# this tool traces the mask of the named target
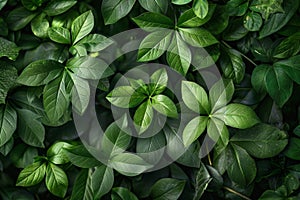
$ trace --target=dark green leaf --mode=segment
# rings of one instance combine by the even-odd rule
[[[171,200],[178,199],[181,194],[183,190],[185,185],[185,181],[178,180],[170,178],[165,178],[161,179],[154,184],[151,189],[151,198],[154,200]]]
[[[268,71],[270,70],[272,66],[263,64],[265,65],[262,65],[256,66],[254,70],[253,71],[251,78],[251,82],[254,89],[259,93],[264,93],[268,90],[266,88],[266,84],[267,80],[266,79]]]
[[[261,16],[257,13],[251,13],[249,12],[248,14],[244,16],[244,26],[247,30],[252,31],[259,31],[259,30],[263,23]]]
[[[279,61],[275,63],[274,64],[274,68],[283,70],[290,78],[299,84],[300,84],[300,67],[299,60],[300,62],[300,57],[299,55],[297,56],[291,57],[288,59]],[[281,79],[283,80],[286,79],[285,75],[283,75]],[[287,82],[289,81],[285,80],[285,84],[289,83]]]
[[[120,187],[116,187],[112,189],[112,193],[111,198],[113,200],[138,200],[138,199],[131,191],[126,188]]]
[[[296,55],[300,50],[300,33],[296,33],[284,39],[276,48],[273,55],[276,58],[288,58]]]
[[[72,23],[71,29],[72,39],[72,44],[75,44],[91,32],[94,26],[94,17],[92,12],[91,11],[87,11],[76,18]]]
[[[4,105],[0,105],[0,143],[0,147],[10,140],[17,127],[17,114],[15,110],[8,104]]]
[[[196,175],[196,182],[195,186],[196,186],[195,190],[195,194],[193,200],[199,200],[205,191],[208,185],[211,181],[212,180],[208,171],[203,163],[201,163],[200,169],[198,171]]]
[[[255,0],[253,1],[252,1],[250,6],[249,8],[254,11],[257,12],[261,13],[262,17],[267,20],[271,14],[278,13],[283,13],[284,11],[281,5],[283,1],[281,0],[270,0],[266,1],[260,0]]]
[[[44,11],[48,16],[54,16],[59,15],[66,12],[67,11],[77,3],[77,1],[75,0],[54,0],[50,1],[45,8]]]
[[[284,154],[289,158],[296,160],[300,160],[300,155],[299,157],[300,149],[300,139],[295,137],[293,137],[289,139],[289,143],[286,150],[285,150]]]
[[[94,198],[94,195],[91,180],[92,182],[92,170],[90,169],[82,169],[81,171],[76,178],[75,181],[70,199],[71,200],[79,200],[77,199],[84,200],[89,200]]]
[[[17,58],[19,54],[19,50],[20,50],[15,43],[8,40],[4,38],[0,37],[0,58],[2,57],[6,57],[10,59],[11,60],[15,61]]]
[[[27,10],[27,9],[23,7],[19,7],[10,12],[7,18],[7,22],[9,26],[10,29],[14,31],[17,31],[23,28],[28,24],[32,21],[31,20],[39,13],[33,12],[31,12]]]
[[[7,93],[8,93],[10,89],[16,85],[16,83],[15,83],[18,76],[17,71],[17,69],[13,66],[5,62],[0,62],[0,104],[4,104],[6,101]]]
[[[174,24],[172,20],[168,17],[164,15],[157,13],[146,12],[141,15],[137,17],[133,18],[133,21],[141,28],[148,31],[154,30],[155,32],[156,28],[167,28],[171,29],[174,28]]]
[[[246,36],[247,35],[249,31],[244,27],[243,22],[243,18],[237,18],[230,21],[229,20],[229,25],[223,33],[222,36],[225,41],[234,41],[239,40]]]

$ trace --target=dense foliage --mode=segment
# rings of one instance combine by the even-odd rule
[[[148,199],[185,199],[257,199],[266,200],[300,199],[300,92],[300,0],[93,0],[0,0],[0,195],[2,200],[63,199],[80,200],[104,199],[125,200]],[[95,111],[103,133],[91,125],[93,121],[86,117],[92,107]],[[92,133],[89,144],[81,135],[88,130]],[[89,126],[80,131],[77,126],[82,120]],[[157,167],[162,160],[165,166]],[[122,32],[122,38],[114,36]]]

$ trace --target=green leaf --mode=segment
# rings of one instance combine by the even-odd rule
[[[284,149],[288,142],[287,135],[282,131],[281,131],[275,127],[265,124],[259,124],[249,129],[240,130],[230,139],[231,143],[238,145],[247,151],[251,155],[255,157],[263,159],[273,157],[280,153]]]
[[[17,69],[13,66],[5,62],[1,62],[0,60],[0,104],[4,104],[6,101],[7,94],[11,88],[15,86],[16,84],[16,80],[18,76]]]
[[[193,10],[197,17],[202,18],[200,19],[204,19],[207,15],[209,10],[209,5],[207,0],[194,0],[193,5]]]
[[[172,29],[174,26],[174,24],[172,20],[168,17],[164,15],[157,13],[146,12],[132,19],[139,27],[145,30],[150,31],[154,31],[158,28],[167,28]]]
[[[171,200],[178,199],[183,191],[185,185],[185,181],[173,179],[171,178],[163,178],[159,180],[152,186],[151,191],[151,199],[156,200]]]
[[[172,3],[178,5],[184,5],[189,3],[193,0],[172,0]]]
[[[167,11],[169,4],[168,0],[163,0],[159,1],[155,0],[139,0],[140,5],[146,10],[150,12],[157,13],[162,13],[162,14],[167,12]]]
[[[263,23],[263,21],[261,17],[258,13],[253,13],[255,12],[251,13],[250,12],[248,13],[244,16],[244,26],[247,30],[252,31],[259,31],[259,30]]]
[[[103,1],[102,4],[101,9],[102,15],[104,19],[105,25],[113,24],[120,20],[120,19],[124,17],[130,12],[134,5],[136,1],[137,0],[111,0],[109,1]]]
[[[53,195],[63,198],[66,194],[68,186],[68,178],[64,171],[59,167],[51,163],[48,163],[46,171],[46,178],[45,180],[47,188]]]
[[[23,109],[19,109],[17,110],[18,116],[18,133],[21,139],[27,144],[35,147],[39,147],[43,148],[44,146],[43,141],[44,143],[45,135],[45,130],[40,120],[41,117],[38,115],[29,110]]]
[[[7,1],[8,0],[1,0],[0,3],[0,12],[2,8],[6,5]]]
[[[31,22],[31,29],[34,35],[41,38],[47,38],[48,36],[48,32],[47,32],[49,28],[49,22],[46,18],[46,14],[44,13],[42,13],[34,18]]]
[[[8,26],[6,22],[5,20],[4,22],[4,19],[0,17],[0,36],[7,36],[8,34]]]
[[[265,80],[266,87],[267,91],[274,101],[281,107],[288,101],[292,94],[293,88],[293,82],[281,67],[275,66],[268,70]]]
[[[221,79],[218,81],[210,88],[209,93],[209,99],[211,107],[212,107],[211,112],[212,113],[213,113],[220,108],[225,106],[226,105],[230,102],[234,93],[234,85],[231,79]]]
[[[210,111],[210,106],[208,100],[208,98],[206,92],[202,87],[197,84],[193,82],[186,81],[182,81],[181,87],[182,97],[184,102],[187,107],[197,113],[202,114],[208,114]]]
[[[63,27],[52,27],[48,29],[48,35],[51,40],[58,43],[65,44],[70,44],[71,42],[71,35],[69,30]]]
[[[75,44],[91,32],[94,26],[94,17],[92,12],[91,11],[87,11],[76,18],[72,23],[71,28],[72,40],[72,44]]]
[[[0,58],[2,57],[6,57],[11,60],[15,61],[17,58],[18,57],[20,48],[13,42],[10,41],[4,38],[0,37]]]
[[[112,73],[112,71],[104,61],[98,58],[96,58],[88,56],[83,56],[85,57],[76,58],[76,57],[67,63],[67,68],[68,68],[75,74],[79,77],[86,79],[98,80],[110,76]]]
[[[98,34],[90,34],[86,36],[76,44],[76,46],[79,45],[84,47],[87,51],[92,52],[98,52],[104,49],[113,44],[113,41],[110,39],[102,35]]]
[[[253,182],[254,179],[257,171],[255,162],[244,149],[236,145],[232,144],[231,146],[232,146],[230,153],[230,159],[232,159],[231,163],[228,167],[227,172],[230,179],[243,187],[247,186],[248,185]]]
[[[17,81],[22,84],[28,86],[39,86],[47,84],[53,80],[60,76],[64,68],[64,65],[56,61],[52,60],[39,60],[31,63],[24,69],[18,78]]]
[[[286,38],[282,41],[281,42],[275,49],[273,55],[274,58],[278,58],[282,59],[285,58],[289,58],[296,55],[300,50],[300,33],[296,33]]]
[[[279,61],[275,63],[274,62],[274,67],[282,69],[289,77],[297,83],[300,84],[300,67],[299,60],[300,62],[300,57],[298,54],[297,56],[291,57],[288,59]]]
[[[183,143],[185,147],[187,147],[199,138],[200,136],[204,131],[206,127],[207,123],[208,117],[204,116],[198,116],[190,121],[186,126],[183,131],[183,136],[182,134],[183,139]]]
[[[282,5],[283,0],[269,0],[263,1],[265,0],[255,0],[253,1],[252,1],[250,6],[249,8],[254,11],[257,12],[261,13],[262,17],[267,20],[271,14],[278,13],[283,13],[284,11],[281,5]]]
[[[101,163],[93,157],[85,147],[86,146],[80,145],[75,145],[77,146],[66,147],[64,151],[71,163],[76,166],[82,168],[90,168],[94,167],[102,165],[101,164]]]
[[[126,176],[136,176],[144,172],[152,167],[152,165],[151,165],[146,162],[140,157],[134,154],[130,153],[121,153],[117,155],[110,159],[109,166],[113,168],[119,172],[120,173]]]
[[[224,11],[226,8],[226,7],[221,5],[217,5],[215,11],[214,9],[213,15],[209,21],[210,22],[205,24],[206,29],[212,33],[212,34],[217,35],[223,32],[227,27],[229,23],[229,16],[228,12],[224,12]]]
[[[257,116],[253,110],[249,107],[241,104],[232,103],[216,111],[213,115],[213,117],[215,117],[225,122],[226,125],[236,128],[242,129],[249,128],[253,126],[258,123],[259,123],[259,120]]]
[[[32,147],[24,144],[25,143],[20,143],[22,144],[18,144],[14,147],[9,155],[12,162],[15,167],[20,168],[25,168],[33,163],[34,159],[34,158],[38,156],[38,152],[37,148]]]
[[[43,98],[43,102],[45,111],[50,121],[51,121],[55,122],[59,120],[67,110],[70,102],[69,96],[66,92],[65,79],[65,72],[58,77],[49,83],[44,87]]]
[[[22,3],[25,8],[31,11],[33,11],[37,9],[39,5],[35,4],[37,3],[31,0],[21,0]]]
[[[267,82],[266,78],[269,70],[270,70],[272,66],[264,64],[256,66],[252,73],[251,80],[252,85],[256,92],[257,91],[259,93],[265,93],[267,91],[266,86],[266,82]]]
[[[121,86],[112,90],[106,97],[109,102],[114,105],[119,107],[126,108],[130,108],[135,107],[141,103],[146,98],[145,94],[136,92],[136,91],[133,87],[129,86]]]
[[[179,28],[179,31],[183,39],[189,44],[196,47],[205,47],[218,43],[218,40],[208,31],[202,28]]]
[[[137,109],[134,115],[134,124],[135,124],[139,134],[141,134],[147,130],[151,124],[153,119],[153,110],[151,100],[147,100],[147,101],[141,104]]]
[[[121,187],[116,187],[112,189],[111,199],[114,200],[138,200],[138,198],[131,192],[127,188]]]
[[[25,27],[25,26],[31,22],[31,20],[39,13],[33,12],[31,12],[27,10],[27,9],[23,7],[19,7],[10,12],[8,16],[6,21],[10,29],[14,31],[17,31]]]
[[[249,2],[246,0],[230,0],[228,1],[227,1],[226,5],[225,9],[226,7],[226,12],[228,12],[230,16],[243,16],[246,12],[247,11]]]
[[[92,186],[92,170],[90,169],[81,169],[80,173],[76,177],[74,185],[72,189],[72,193],[70,199],[71,200],[79,200],[77,199],[84,200],[89,200],[94,198],[94,194]]]
[[[155,110],[164,115],[168,117],[175,118],[177,118],[178,115],[176,106],[174,102],[168,97],[164,95],[157,95],[153,97],[152,98],[152,105]]]
[[[0,105],[0,143],[0,147],[2,146],[10,140],[17,127],[17,114],[15,110],[8,104],[4,105]]]
[[[146,36],[141,43],[138,52],[138,61],[141,62],[149,61],[154,60],[158,58],[166,51],[168,46],[169,46],[172,34],[172,30],[165,30],[163,31],[156,31]]]
[[[94,199],[101,199],[102,196],[108,193],[111,189],[113,185],[114,181],[114,176],[113,169],[103,165],[98,167],[97,167],[92,175],[92,186],[94,194]]]
[[[88,81],[85,80],[75,75],[70,73],[70,77],[71,77],[73,83],[72,92],[72,97],[71,102],[72,100],[72,105],[74,106],[76,111],[80,114],[83,114],[87,108],[89,104],[90,98],[90,87]]]
[[[44,178],[46,171],[46,163],[38,162],[36,162],[28,166],[20,172],[19,177],[18,175],[16,186],[22,186],[26,187],[33,186],[41,182]]]
[[[11,151],[14,145],[14,138],[12,137],[11,139],[2,146],[0,148],[0,153],[5,156],[7,156]]]
[[[276,13],[274,14],[267,20],[265,22],[259,33],[259,39],[261,39],[272,34],[276,32],[286,25],[290,20],[297,10],[297,9],[299,6],[299,0],[284,0],[283,3],[283,11],[285,12],[280,13]]]
[[[192,54],[189,48],[182,39],[178,32],[175,32],[169,47],[169,51],[167,53],[167,61],[171,68],[175,70],[181,74],[185,76],[189,69],[192,58]]]
[[[223,33],[222,36],[225,41],[236,41],[241,39],[247,35],[249,31],[244,27],[243,22],[243,18],[237,18],[230,21],[228,26]]]
[[[210,183],[212,179],[208,171],[203,163],[201,163],[200,168],[197,172],[196,176],[195,185],[195,194],[193,198],[193,200],[199,200],[207,188],[208,184]]]
[[[57,165],[61,164],[65,164],[69,162],[69,160],[66,154],[65,153],[65,148],[69,148],[73,146],[68,143],[64,142],[56,142],[49,148],[48,148],[47,152],[47,156],[48,160],[54,164],[58,164]]]
[[[76,0],[53,0],[49,2],[43,11],[49,16],[54,16],[59,15],[66,12],[67,11],[74,6],[77,2]]]
[[[220,62],[221,67],[225,77],[229,79],[233,79],[235,83],[239,83],[244,79],[245,71],[246,66],[245,65],[241,56],[241,53],[233,49],[226,49],[225,51],[221,53]]]
[[[168,82],[168,76],[167,72],[165,68],[155,71],[150,77],[150,82],[151,94],[159,94],[163,92],[167,86]]]
[[[295,137],[293,137],[289,139],[289,143],[284,153],[288,158],[295,160],[300,160],[300,155],[299,157],[300,150],[299,152],[300,148],[299,149],[300,145],[300,139]]]

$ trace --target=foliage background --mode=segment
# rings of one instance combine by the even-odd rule
[[[299,95],[300,73],[300,0],[106,0],[101,1],[85,0],[0,0],[0,195],[2,199],[142,199],[299,199],[300,156]],[[105,132],[106,137],[115,147],[103,146],[111,163],[110,167],[103,165],[88,152],[79,139],[72,118],[72,105],[78,113],[84,113],[88,105],[91,85],[88,80],[99,80],[96,96],[96,107],[102,127],[108,127]],[[158,171],[146,173],[147,163],[144,159],[122,151],[126,150],[146,152],[156,150],[163,146],[177,129],[172,125],[183,109],[182,105],[195,114],[183,132],[183,143],[188,149],[177,161]],[[115,88],[115,84],[123,73],[149,61],[168,65],[188,80],[181,85],[183,105],[167,88],[168,74],[163,70],[152,72],[150,85],[134,79],[124,88]],[[108,50],[115,42],[107,38],[118,33],[138,27],[144,29],[147,36],[138,51],[120,56],[100,77],[106,60],[97,59],[97,55],[108,56]],[[159,135],[143,140],[130,137],[114,123],[111,109],[111,105],[129,108],[140,135],[147,130],[156,116],[167,116],[168,120]],[[199,74],[209,69],[214,62],[224,78],[208,89]],[[197,159],[204,133],[218,141],[212,152],[202,160]],[[127,173],[123,164],[137,164],[136,174]],[[178,55],[157,50],[155,46],[171,47]],[[152,27],[173,29],[173,32],[153,32]],[[212,58],[206,58],[200,48],[205,48]],[[126,91],[130,96],[120,98],[121,91]],[[113,56],[122,54],[119,48]],[[135,36],[128,36],[128,40],[133,40]],[[72,95],[78,97],[76,102]],[[192,66],[192,61],[198,65]]]

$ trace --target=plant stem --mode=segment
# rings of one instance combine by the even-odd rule
[[[224,189],[242,198],[246,200],[252,200],[250,198],[232,189],[228,187],[224,186],[223,189]]]

